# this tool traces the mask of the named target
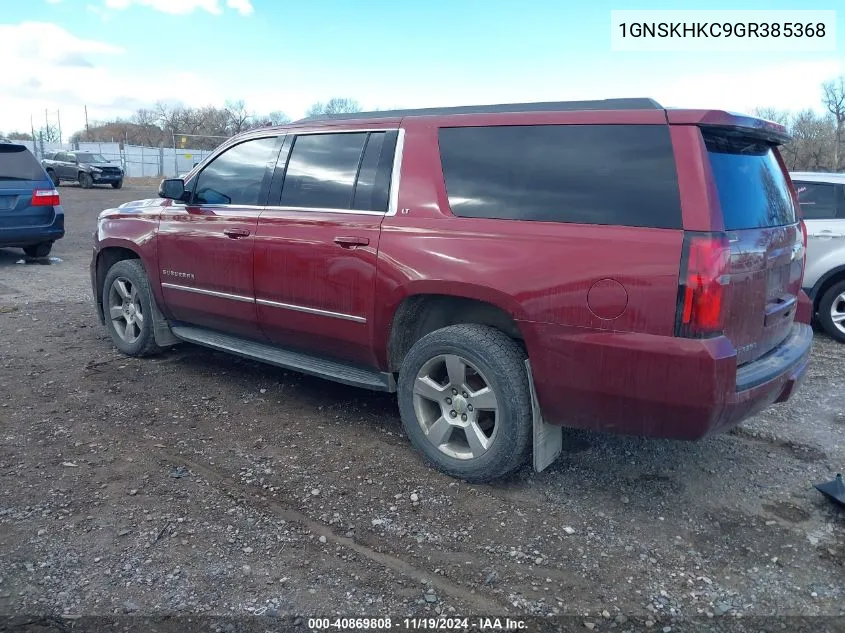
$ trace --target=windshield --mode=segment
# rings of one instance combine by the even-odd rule
[[[82,163],[108,163],[109,161],[100,154],[92,153],[77,153],[76,155],[79,162]]]

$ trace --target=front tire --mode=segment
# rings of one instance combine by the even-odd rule
[[[52,248],[52,242],[43,242],[38,244],[28,246],[23,248],[25,255],[31,258],[44,258],[48,256]]]
[[[78,176],[78,180],[80,185],[83,189],[88,189],[92,188],[93,184],[93,180],[90,174],[84,172],[80,172]]]
[[[158,353],[162,350],[155,343],[153,327],[153,297],[145,269],[138,259],[117,261],[109,270],[103,284],[102,306],[107,329],[116,347],[124,354],[135,357],[142,357]]]
[[[399,372],[398,395],[403,426],[412,444],[429,462],[447,474],[471,482],[488,482],[508,475],[523,465],[529,457],[532,432],[532,416],[530,392],[525,363],[526,355],[519,345],[499,330],[485,325],[461,324],[436,330],[417,341],[405,357]]]
[[[819,301],[818,310],[818,318],[819,322],[828,335],[840,342],[845,343],[845,279],[835,284],[826,291]]]
[[[46,171],[52,182],[55,187],[58,187],[60,184],[60,180],[55,171],[51,169],[46,170]]]
[[[111,185],[114,189],[121,189],[123,184],[123,180],[118,180],[120,181],[112,182]]]

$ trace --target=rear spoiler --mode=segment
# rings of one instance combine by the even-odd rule
[[[730,134],[758,139],[777,145],[782,145],[793,139],[784,126],[774,122],[751,116],[715,110],[677,110],[667,109],[666,112],[668,124],[686,124],[709,128]]]

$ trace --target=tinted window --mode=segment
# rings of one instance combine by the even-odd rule
[[[79,153],[75,155],[80,162],[89,163],[105,163],[109,161],[100,154],[88,153]]]
[[[793,182],[797,192],[802,213],[805,219],[835,219],[837,210],[837,189],[835,185],[809,182]]]
[[[389,192],[396,138],[396,132],[387,133],[370,133],[358,173],[352,208],[362,210],[387,211],[389,199]]]
[[[193,202],[201,204],[219,204],[258,205],[262,203],[260,196],[269,161],[275,157],[273,151],[277,142],[277,137],[250,140],[234,146],[215,158],[197,177]]]
[[[770,145],[740,136],[728,136],[706,133],[704,136],[723,214],[725,230],[736,230],[786,225],[796,222],[796,215],[790,191],[780,166]]]
[[[368,133],[349,133],[347,134],[319,134],[298,136],[295,141],[285,175],[281,198],[281,206],[287,206],[314,208],[349,209],[352,203],[355,179]]]
[[[12,144],[0,144],[0,181],[30,181],[35,180],[39,181],[46,180],[46,174],[37,160],[26,147]]]
[[[668,128],[657,125],[547,125],[446,128],[440,130],[440,148],[447,191],[452,212],[458,216],[675,228],[682,226],[676,173]]]

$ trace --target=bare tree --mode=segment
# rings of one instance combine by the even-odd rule
[[[845,128],[845,76],[840,76],[839,78],[823,84],[822,88],[823,92],[823,103],[830,113],[834,116],[836,125],[835,138],[835,143],[833,155],[833,167],[834,171],[838,171],[840,167],[841,149],[843,134],[843,128]]]
[[[237,134],[248,128],[248,122],[254,115],[248,110],[243,100],[227,101],[225,105],[225,111],[228,116],[228,127],[231,134]]]
[[[251,129],[285,124],[291,121],[282,111],[274,111],[264,115],[256,116],[243,100],[226,101],[223,107],[212,106],[190,107],[177,103],[158,102],[153,107],[139,109],[128,119],[118,119],[102,122],[92,122],[87,131],[79,131],[70,136],[71,141],[119,142],[152,147],[170,146],[175,142],[179,146],[201,149],[214,149],[224,138]],[[354,100],[337,98],[319,106],[319,112],[335,113],[360,110],[359,104]]]
[[[17,132],[12,132],[4,137],[10,140],[18,140],[29,141],[33,140],[31,134],[19,132],[15,131]],[[5,136],[0,132],[0,138]]]
[[[284,113],[280,111],[274,111],[269,113],[266,117],[270,124],[274,126],[279,125],[283,125],[290,122],[290,118]]]
[[[756,117],[777,123],[786,127],[790,126],[791,118],[791,113],[786,111],[781,111],[771,107],[757,107],[751,113]]]
[[[350,98],[343,98],[335,97],[324,103],[318,102],[309,107],[306,113],[306,117],[313,117],[325,115],[360,112],[362,109],[358,101]]]
[[[818,114],[810,109],[795,114],[791,128],[792,140],[786,147],[784,152],[789,168],[793,170],[814,171],[826,171],[834,168],[835,123],[832,117]]]
[[[143,108],[136,111],[133,115],[130,120],[136,126],[136,133],[133,134],[132,143],[149,146],[158,146],[162,144],[164,139],[161,128],[158,126],[159,116],[155,111]]]

